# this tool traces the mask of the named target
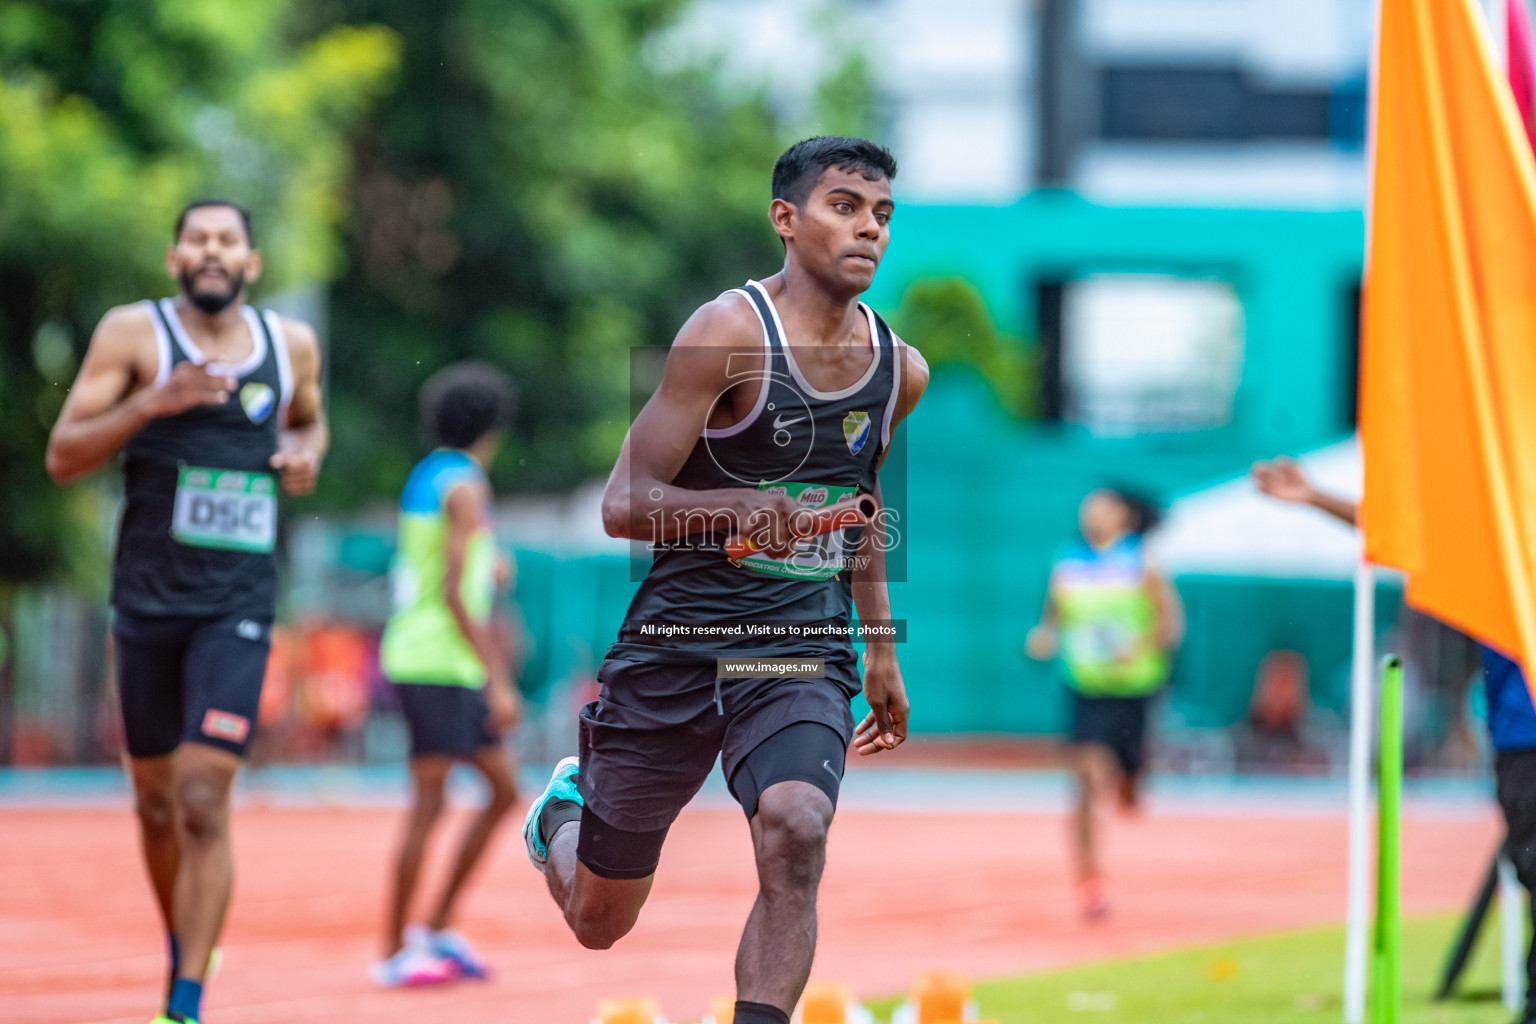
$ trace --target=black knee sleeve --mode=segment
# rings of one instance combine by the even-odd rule
[[[577,860],[596,876],[616,880],[640,879],[652,875],[659,864],[660,854],[669,826],[646,832],[630,832],[613,827],[597,816],[590,807],[582,807],[577,848]]]
[[[786,781],[799,781],[809,783],[822,790],[836,806],[845,764],[846,749],[841,735],[830,727],[817,722],[804,721],[786,727],[775,733],[747,754],[730,779],[729,786],[749,820],[755,816],[762,793],[773,784]]]

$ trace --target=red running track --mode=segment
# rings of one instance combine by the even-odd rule
[[[697,1019],[711,995],[731,992],[733,951],[755,891],[747,829],[738,811],[690,808],[672,832],[651,899],[636,930],[610,952],[585,952],[570,938],[510,825],[465,901],[462,926],[497,970],[493,981],[428,991],[386,992],[370,988],[365,969],[378,950],[386,867],[402,814],[390,810],[244,808],[236,813],[237,891],[224,941],[225,965],[204,1006],[210,1024],[333,1020],[374,1024],[499,1021],[585,1024],[599,995],[654,994],[673,1021]],[[1088,926],[1074,915],[1061,817],[1039,813],[893,813],[847,810],[834,825],[822,899],[817,977],[852,981],[865,996],[899,992],[919,969],[959,969],[977,976],[1005,975],[1340,920],[1344,903],[1345,824],[1341,815],[1257,816],[1235,807],[1230,812],[1158,813],[1113,825],[1108,852],[1116,911],[1106,923]],[[163,941],[138,857],[133,821],[127,811],[9,809],[0,817],[0,1017],[9,1024],[149,1021],[163,982]],[[1409,912],[1459,907],[1466,901],[1501,830],[1493,811],[1436,815],[1409,807],[1404,826],[1404,895]]]

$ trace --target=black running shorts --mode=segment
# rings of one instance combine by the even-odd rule
[[[489,705],[483,687],[418,683],[398,683],[397,688],[410,737],[412,757],[435,755],[468,758],[478,750],[499,744],[500,736],[491,725]]]
[[[207,618],[142,616],[117,610],[113,627],[120,696],[128,753],[137,758],[168,755],[184,742],[203,743],[243,757],[254,739],[260,696],[271,643],[271,619],[236,615]]]
[[[1129,776],[1137,776],[1142,772],[1149,706],[1153,695],[1131,696],[1091,696],[1072,691],[1072,716],[1071,743],[1076,744],[1099,744],[1107,747],[1113,752],[1122,771]]]
[[[756,815],[761,795],[772,786],[785,781],[804,782],[821,790],[836,808],[848,748],[842,734],[819,722],[800,721],[779,730],[749,751],[729,778],[730,791],[736,797],[749,821]],[[582,807],[577,852],[578,860],[594,874],[608,879],[641,879],[656,873],[668,827],[642,832],[621,830],[604,821],[590,805]]]
[[[819,723],[835,733],[842,751],[851,743],[854,729],[850,701],[862,688],[855,659],[827,659],[824,679],[776,678],[717,679],[714,662],[704,665],[633,661],[609,657],[599,670],[600,698],[586,705],[580,716],[580,771],[577,784],[587,806],[612,827],[629,832],[650,832],[668,827],[706,779],[719,755],[727,780],[732,780],[749,753],[778,732],[801,722]],[[810,779],[828,756],[817,753],[818,762],[804,773]],[[834,766],[841,777],[841,761]]]

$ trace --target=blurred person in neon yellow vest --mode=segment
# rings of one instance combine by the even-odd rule
[[[383,987],[407,987],[487,975],[487,967],[463,936],[449,928],[458,897],[516,797],[514,767],[501,739],[520,714],[506,650],[493,624],[494,599],[510,578],[510,567],[497,553],[493,528],[493,498],[487,474],[513,410],[512,383],[497,367],[466,361],[441,369],[422,386],[422,422],[434,448],[411,472],[401,494],[398,550],[391,575],[396,607],[381,638],[380,665],[397,689],[411,740],[410,766],[414,795],[405,834],[397,854],[382,959],[373,966],[372,979]],[[449,877],[425,925],[405,925],[428,840],[444,806],[446,777],[455,762],[467,762],[485,779],[490,799],[463,836]]]
[[[1157,524],[1158,512],[1152,503],[1123,489],[1103,488],[1088,494],[1079,509],[1080,538],[1064,547],[1053,565],[1041,622],[1030,632],[1025,649],[1038,660],[1057,659],[1070,693],[1072,715],[1066,759],[1078,782],[1073,820],[1073,844],[1080,903],[1084,914],[1093,919],[1107,914],[1109,905],[1097,846],[1095,806],[1099,794],[1111,792],[1124,810],[1135,810],[1143,767],[1149,705],[1168,679],[1172,653],[1183,635],[1183,609],[1175,591],[1149,561],[1145,547],[1145,534]]]

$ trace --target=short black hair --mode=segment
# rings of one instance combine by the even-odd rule
[[[511,420],[515,406],[515,391],[510,377],[498,368],[486,362],[466,361],[452,364],[434,373],[422,387],[420,401],[423,428],[430,442],[436,447],[467,448],[491,431],[505,427]]]
[[[867,180],[874,181],[882,177],[889,181],[897,176],[897,161],[888,149],[866,139],[840,136],[817,136],[795,143],[778,158],[772,174],[772,197],[798,206],[804,203],[815,184],[829,167],[858,172]]]
[[[210,207],[224,207],[234,210],[239,216],[245,229],[248,245],[254,247],[255,243],[250,212],[242,205],[234,201],[221,198],[207,197],[192,200],[183,207],[176,219],[172,242],[178,242],[188,216],[193,210]]]
[[[1100,489],[1115,496],[1128,511],[1130,520],[1129,530],[1136,535],[1145,534],[1154,529],[1162,522],[1163,516],[1162,510],[1154,499],[1137,487],[1114,483]]]

